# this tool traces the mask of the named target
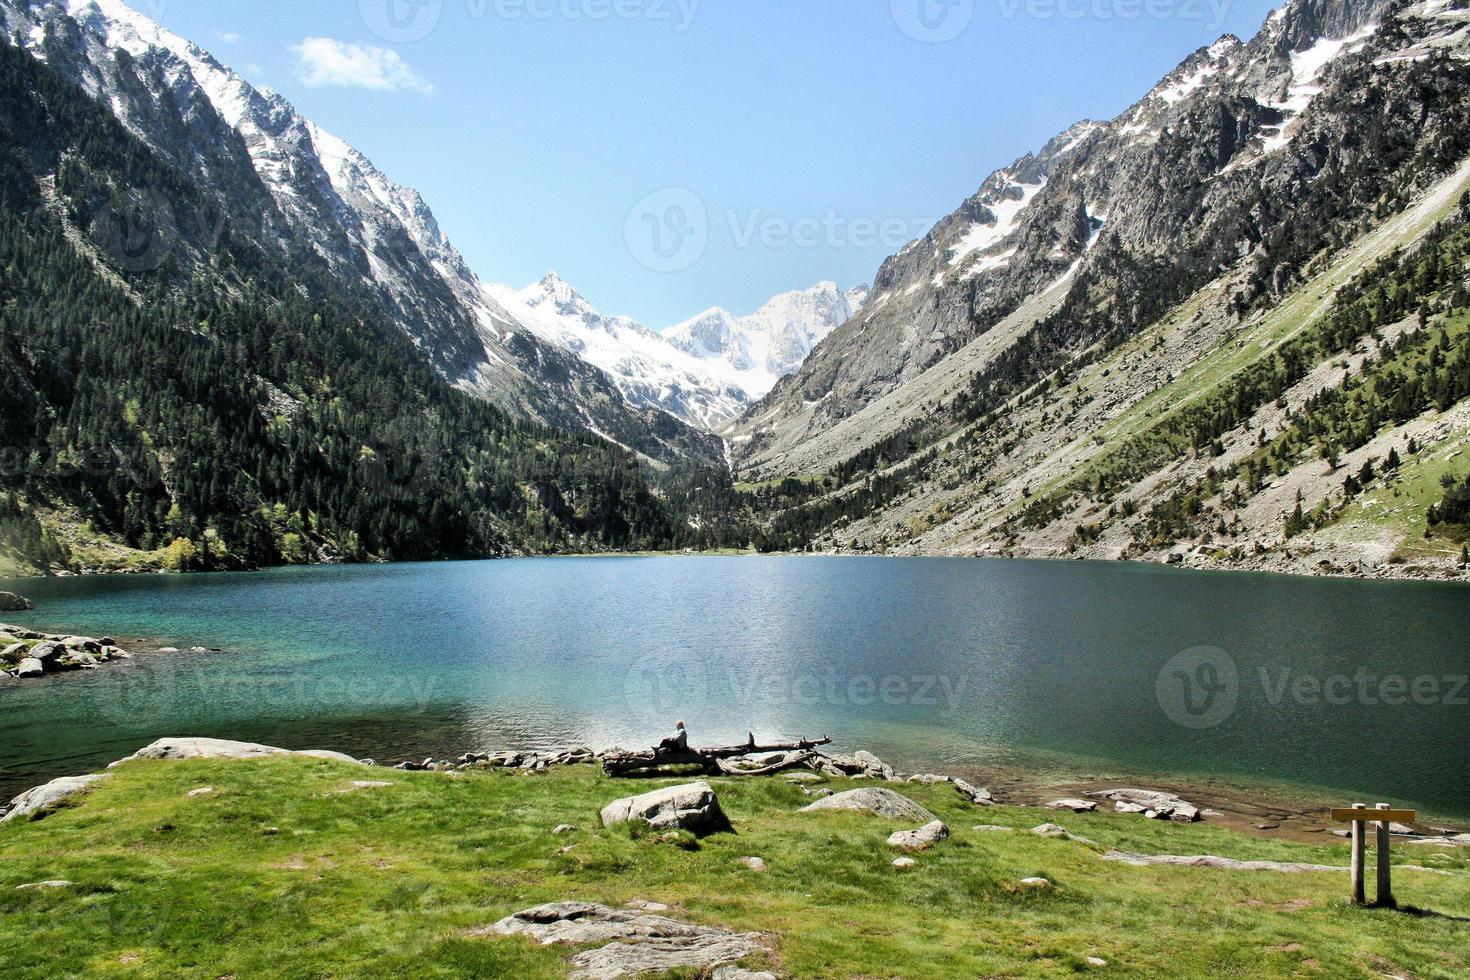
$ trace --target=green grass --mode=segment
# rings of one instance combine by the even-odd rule
[[[860,815],[796,813],[808,798],[778,778],[713,781],[737,832],[705,838],[695,850],[652,834],[600,829],[596,814],[604,803],[660,784],[607,778],[588,765],[535,776],[482,769],[462,775],[373,771],[301,757],[254,762],[133,762],[77,802],[39,821],[0,824],[0,974],[7,977],[110,976],[562,976],[569,950],[510,938],[473,938],[466,931],[551,899],[662,901],[687,920],[766,932],[774,937],[773,967],[790,977],[902,977],[1047,976],[1087,971],[1086,956],[1100,956],[1122,975],[1373,976],[1386,972],[1448,977],[1470,971],[1470,871],[1464,853],[1402,847],[1398,856],[1445,866],[1454,876],[1402,871],[1395,882],[1400,899],[1434,915],[1353,908],[1344,901],[1346,875],[1289,875],[1186,868],[1132,868],[1102,861],[1088,844],[1038,838],[1023,831],[1050,819],[1105,845],[1155,853],[1193,853],[1344,864],[1343,845],[1304,846],[1245,837],[1209,826],[1162,824],[1111,814],[1076,816],[1016,808],[975,809],[946,786],[902,788],[947,821],[955,835],[900,873],[884,840],[896,824]],[[1017,880],[1042,875],[1059,886],[1048,893],[1019,889]],[[15,885],[47,879],[70,880],[68,889],[17,891]],[[771,870],[758,875],[737,863],[745,854],[763,856]],[[391,787],[347,791],[353,778],[391,779]],[[974,832],[977,822],[1013,826],[1019,833]],[[550,828],[565,821],[581,830],[559,838]],[[205,784],[217,792],[190,799],[187,791]]]

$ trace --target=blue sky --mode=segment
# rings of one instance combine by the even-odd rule
[[[885,257],[971,195],[986,176],[1077,120],[1116,116],[1192,51],[1226,33],[1252,37],[1274,4],[1269,0],[320,0],[127,0],[170,29],[201,44],[252,81],[285,94],[306,115],[358,147],[395,180],[419,189],[473,267],[487,280],[526,284],[554,268],[606,313],[627,313],[659,329],[717,304],[745,314],[775,293],[831,278],[845,285],[870,280]]]

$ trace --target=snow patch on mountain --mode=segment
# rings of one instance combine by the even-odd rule
[[[742,389],[753,403],[768,393],[780,379],[796,371],[823,339],[866,306],[869,289],[865,284],[842,290],[834,283],[826,280],[810,288],[777,295],[751,315],[741,317],[716,307],[664,330],[661,335],[674,346],[696,358],[725,383]]]

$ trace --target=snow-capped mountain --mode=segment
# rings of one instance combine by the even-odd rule
[[[740,414],[753,399],[744,390],[721,379],[699,359],[683,351],[658,334],[627,316],[604,316],[554,271],[538,282],[519,290],[499,283],[486,286],[487,296],[543,340],[569,351],[605,372],[632,405],[663,410],[701,429],[712,430]]]
[[[255,88],[200,47],[172,33],[119,0],[0,0],[0,30],[106,105],[123,124],[169,163],[220,198],[226,225],[244,226],[287,251],[304,246],[328,263],[337,277],[369,294],[449,380],[518,416],[565,428],[587,430],[660,459],[690,455],[709,460],[720,458],[719,440],[687,428],[660,411],[628,403],[604,373],[522,325],[494,299],[443,232],[420,194],[389,179],[360,152],[301,115],[281,95]]]
[[[866,284],[842,290],[834,283],[826,280],[810,288],[777,295],[751,315],[740,317],[716,307],[663,331],[663,336],[679,349],[707,364],[725,382],[739,387],[754,401],[766,395],[780,379],[799,369],[814,348],[834,330],[862,309],[869,293]]]
[[[664,410],[700,428],[713,431],[735,418],[784,376],[797,369],[815,344],[861,307],[867,293],[864,285],[843,292],[831,281],[775,297],[754,314],[740,319],[718,308],[659,333],[628,317],[603,315],[555,272],[520,290],[502,283],[485,286],[487,298],[541,338],[604,370],[631,404]]]

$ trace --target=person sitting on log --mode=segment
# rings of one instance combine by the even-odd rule
[[[674,736],[663,739],[658,746],[658,751],[673,753],[688,753],[688,735],[683,721],[679,719],[676,723],[676,732]]]

